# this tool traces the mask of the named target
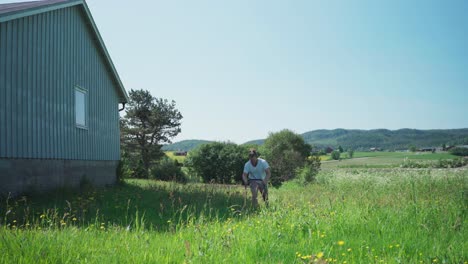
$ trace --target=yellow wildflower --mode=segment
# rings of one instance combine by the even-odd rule
[[[346,243],[342,240],[340,240],[340,242],[339,240],[337,244],[340,246],[342,246]]]

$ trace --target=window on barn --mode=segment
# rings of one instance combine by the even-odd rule
[[[86,116],[87,110],[87,91],[79,87],[75,87],[75,114],[76,126],[82,128],[87,128],[87,114]]]

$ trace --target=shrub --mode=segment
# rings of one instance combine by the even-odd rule
[[[460,156],[468,156],[468,148],[455,147],[455,148],[449,150],[449,153],[453,155]]]
[[[233,143],[225,142],[216,142],[202,145],[190,152],[185,162],[186,167],[188,168],[190,172],[200,177],[206,183],[211,182],[222,183],[226,183],[228,184],[242,181],[241,177],[243,172],[244,165],[248,158],[247,157],[248,152],[246,147],[239,146]]]
[[[149,175],[147,170],[145,168],[143,162],[144,161],[140,159],[135,163],[137,164],[130,165],[131,173],[130,177],[133,178],[140,178],[147,179]]]
[[[340,158],[340,152],[336,150],[331,153],[331,158],[334,160],[339,160]]]
[[[316,181],[316,176],[320,170],[321,165],[321,161],[319,156],[317,155],[313,155],[315,156],[310,156],[306,161],[305,165],[301,168],[297,170],[297,176],[301,184],[307,184],[312,183]]]
[[[186,175],[185,175],[180,166],[179,166],[177,161],[174,161],[168,158],[163,158],[159,163],[151,168],[151,178],[156,179],[164,181],[173,181],[177,182],[186,183],[187,181]]]
[[[347,154],[348,152],[348,157],[351,158],[353,158],[354,154],[354,150],[352,149],[348,149]]]
[[[406,157],[403,162],[400,166],[402,168],[455,168],[464,166],[468,164],[468,161],[462,158],[450,159],[443,159],[436,161],[414,161],[410,160]]]
[[[303,167],[307,157],[308,157],[312,148],[309,144],[306,144],[301,136],[289,130],[283,130],[276,133],[271,133],[262,147],[265,153],[266,159],[270,166],[272,175],[270,181],[274,187],[280,187],[284,181],[292,179],[296,176],[297,169]]]

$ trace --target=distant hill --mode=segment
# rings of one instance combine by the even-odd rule
[[[416,147],[439,147],[443,144],[450,145],[468,145],[468,128],[462,129],[445,129],[425,130],[409,129],[389,130],[385,129],[363,130],[352,129],[316,130],[307,132],[302,134],[305,141],[310,144],[319,148],[324,148],[329,146],[335,148],[341,145],[344,149],[367,150],[374,147],[389,150],[399,150],[408,149],[412,144]],[[170,150],[181,150],[188,151],[202,144],[212,142],[201,140],[186,140],[163,147],[163,149]],[[261,145],[264,143],[264,139],[258,139],[249,141],[243,144],[252,144]]]
[[[304,140],[308,143],[318,147],[336,147],[340,145],[345,149],[352,148],[358,150],[365,150],[374,147],[390,150],[408,149],[412,145],[419,147],[439,147],[443,144],[450,145],[466,144],[468,141],[468,128],[463,129],[427,130],[408,129],[390,130],[385,129],[365,130],[349,130],[345,129],[323,130],[318,130],[307,132],[302,134]]]
[[[210,143],[213,141],[201,140],[185,140],[171,144],[166,145],[162,147],[162,150],[167,151],[189,151],[199,146],[200,145],[208,143]]]
[[[266,139],[258,139],[256,140],[251,140],[247,142],[246,142],[242,145],[263,145],[263,144],[265,140]]]

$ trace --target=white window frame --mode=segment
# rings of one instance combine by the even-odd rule
[[[88,129],[88,90],[79,86],[75,86],[74,92],[75,102],[74,104],[75,124],[77,128],[86,129]],[[82,106],[78,106],[78,94],[82,94],[83,96],[83,102]],[[83,120],[78,120],[79,117],[78,112],[80,111],[82,112]]]

